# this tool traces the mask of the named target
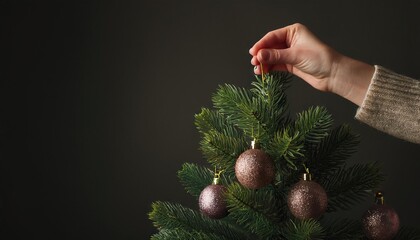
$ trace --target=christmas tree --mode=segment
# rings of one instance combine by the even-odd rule
[[[206,167],[186,162],[178,173],[180,181],[188,192],[199,201],[197,210],[184,207],[180,204],[158,201],[153,203],[149,216],[159,231],[151,239],[333,239],[364,239],[368,237],[374,239],[420,239],[417,230],[400,227],[398,217],[393,209],[383,203],[383,196],[378,192],[377,199],[380,203],[376,204],[368,197],[374,195],[384,178],[377,162],[351,164],[347,160],[355,152],[359,141],[348,125],[333,126],[333,118],[324,107],[311,107],[292,118],[289,113],[285,91],[292,76],[286,73],[277,73],[257,75],[250,89],[242,88],[229,84],[221,85],[212,98],[214,109],[203,108],[200,113],[195,115],[195,124],[201,136],[200,149],[208,162]],[[372,201],[373,207],[360,219],[347,219],[344,213],[363,201]]]

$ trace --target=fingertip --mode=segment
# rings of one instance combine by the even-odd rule
[[[253,58],[252,56],[251,63],[252,65],[256,66],[260,64],[257,58],[254,56]]]
[[[251,47],[249,50],[249,54],[253,56],[254,56],[258,53],[257,52],[255,48],[255,46]]]

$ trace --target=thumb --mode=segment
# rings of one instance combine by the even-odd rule
[[[288,64],[295,65],[296,61],[296,58],[294,52],[290,50],[290,48],[286,49],[262,49],[258,52],[257,57],[257,58],[260,63],[272,65],[283,64]]]

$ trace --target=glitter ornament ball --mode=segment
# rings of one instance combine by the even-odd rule
[[[215,178],[213,184],[208,186],[201,191],[199,198],[199,206],[200,212],[209,217],[215,219],[219,219],[225,217],[228,213],[226,199],[225,200],[226,187],[219,184],[219,178]]]
[[[362,219],[363,228],[366,236],[368,239],[379,240],[386,240],[394,238],[398,232],[400,223],[398,215],[394,209],[387,205],[383,203],[383,197],[381,193],[377,193],[377,204],[374,204],[364,215]]]
[[[271,183],[274,179],[275,175],[275,167],[274,162],[269,155],[262,150],[258,149],[249,149],[242,153],[238,158],[235,165],[235,171],[236,177],[241,184],[246,187],[252,189],[256,189],[264,187]]]
[[[327,209],[328,201],[327,195],[323,187],[317,183],[313,181],[311,181],[311,177],[309,173],[305,173],[302,180],[295,184],[291,189],[288,196],[287,202],[289,209],[293,216],[301,220],[314,218],[313,219],[319,218]]]

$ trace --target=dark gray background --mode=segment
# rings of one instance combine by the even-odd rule
[[[324,41],[343,53],[372,64],[380,64],[393,70],[420,79],[420,31],[418,16],[420,8],[415,1],[295,1],[269,0],[263,1],[189,0],[185,1],[23,1],[0,1],[1,39],[1,55],[4,61],[1,73],[1,143],[0,147],[1,173],[0,232],[9,239],[21,239],[31,236],[47,239],[147,239],[155,231],[147,216],[152,202],[158,200],[178,202],[196,209],[196,200],[185,193],[176,176],[183,162],[206,163],[198,149],[199,137],[193,123],[193,116],[203,106],[209,107],[211,95],[220,83],[232,83],[247,87],[253,78],[253,73],[248,50],[265,32],[296,22],[305,24]],[[419,146],[396,139],[368,127],[354,120],[356,106],[335,95],[317,92],[301,80],[295,80],[288,92],[292,115],[312,105],[324,105],[331,111],[337,123],[349,122],[362,138],[359,150],[352,158],[352,162],[380,161],[388,178],[383,186],[387,200],[399,213],[403,225],[420,226],[418,215],[420,151]],[[357,219],[371,203],[367,198],[366,203],[345,214]]]

